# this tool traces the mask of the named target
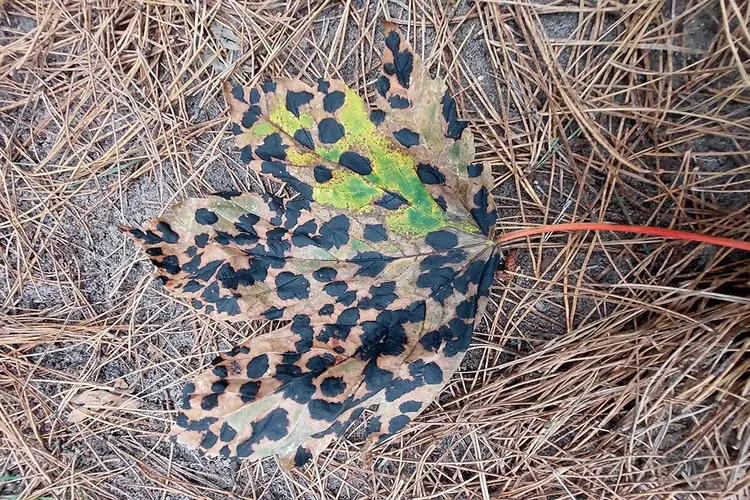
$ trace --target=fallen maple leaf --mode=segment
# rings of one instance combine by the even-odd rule
[[[144,229],[123,228],[145,248],[166,288],[211,317],[234,320],[259,318],[291,320],[289,326],[254,339],[215,359],[213,368],[186,385],[174,431],[180,441],[212,455],[257,459],[276,454],[287,464],[301,465],[319,453],[371,404],[380,405],[367,430],[370,444],[397,432],[431,403],[458,367],[471,340],[476,319],[482,316],[500,254],[493,240],[496,220],[490,172],[474,160],[474,141],[465,121],[458,120],[455,102],[441,79],[433,79],[400,33],[386,23],[386,48],[377,88],[377,109],[369,109],[360,96],[340,82],[320,80],[315,88],[286,78],[264,83],[258,88],[226,88],[237,143],[248,166],[294,188],[300,195],[287,201],[268,194],[228,192],[178,203]]]
[[[258,172],[292,186],[300,195],[287,201],[268,194],[228,192],[176,204],[144,229],[122,228],[145,248],[166,288],[211,317],[240,320],[259,318],[291,320],[289,326],[256,338],[215,359],[213,368],[186,385],[173,433],[182,442],[213,455],[256,459],[277,454],[284,465],[302,465],[344,432],[369,404],[380,405],[368,428],[368,446],[400,430],[438,395],[459,365],[470,342],[476,319],[482,316],[500,254],[498,245],[550,232],[593,231],[631,232],[725,246],[750,251],[750,242],[662,228],[590,222],[573,222],[518,230],[495,237],[496,212],[489,191],[492,185],[490,171],[473,162],[474,144],[466,122],[458,120],[455,103],[442,80],[432,78],[402,36],[386,22],[386,49],[378,84],[377,109],[370,110],[361,98],[341,82],[320,80],[316,89],[286,78],[264,83],[258,88],[226,88],[236,139],[245,162]]]

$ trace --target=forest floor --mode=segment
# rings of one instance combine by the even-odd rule
[[[747,0],[515,1],[263,1],[0,0],[0,499],[357,498],[623,498],[747,498],[750,480],[750,262],[746,252],[635,235],[567,234],[515,244],[505,273],[497,276],[487,311],[462,367],[435,403],[364,462],[359,452],[368,412],[314,463],[287,473],[272,459],[253,464],[203,457],[165,438],[182,385],[219,353],[275,325],[213,321],[169,298],[151,275],[151,265],[117,229],[118,224],[138,225],[160,214],[172,201],[222,190],[258,191],[274,189],[242,165],[230,133],[221,82],[257,83],[264,74],[302,79],[339,78],[372,100],[375,67],[384,43],[380,19],[389,18],[408,36],[432,72],[444,76],[477,140],[477,157],[493,171],[500,232],[542,223],[592,221],[647,224],[750,240],[750,4]]]

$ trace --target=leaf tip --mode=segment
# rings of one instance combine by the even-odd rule
[[[137,242],[143,239],[143,231],[135,227],[120,224],[116,226],[127,238]]]
[[[293,456],[287,455],[276,455],[276,457],[278,464],[285,472],[289,473],[293,470],[297,468],[295,461]]]
[[[232,97],[232,86],[228,81],[224,81],[223,83],[222,81],[222,88],[225,99],[229,104]]]
[[[395,25],[392,21],[385,19],[381,21],[386,33],[388,33],[392,31],[396,31],[397,29]]]
[[[240,85],[231,85],[228,81],[224,81],[222,84],[223,95],[229,109],[232,122],[237,124],[242,123],[244,113],[251,107],[246,100],[245,88]]]

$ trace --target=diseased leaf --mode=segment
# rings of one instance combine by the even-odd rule
[[[474,141],[443,81],[432,78],[402,36],[389,24],[375,110],[368,108],[363,100],[340,82],[320,80],[315,88],[285,78],[261,84],[259,88],[226,88],[234,132],[243,160],[258,172],[293,187],[300,195],[288,201],[266,194],[228,192],[175,204],[165,216],[140,229],[126,229],[145,249],[167,289],[206,314],[223,319],[289,319],[288,326],[253,339],[214,360],[213,368],[186,385],[174,431],[180,441],[213,455],[256,459],[277,454],[285,464],[300,465],[318,454],[371,404],[380,405],[367,430],[370,444],[397,432],[431,403],[457,369],[470,342],[476,319],[482,316],[500,253],[493,242],[496,214],[490,193],[490,172],[474,162]]]

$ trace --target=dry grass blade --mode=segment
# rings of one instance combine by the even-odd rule
[[[479,0],[472,2],[242,2],[238,0],[129,2],[116,0],[0,1],[0,498],[652,498],[741,499],[750,489],[750,268],[747,254],[703,245],[667,242],[655,237],[568,234],[518,246],[517,262],[497,278],[487,319],[458,375],[425,414],[365,460],[357,453],[368,414],[315,463],[298,472],[284,473],[272,459],[253,466],[199,457],[164,440],[183,379],[196,373],[217,353],[276,325],[214,323],[167,298],[147,276],[150,268],[120,236],[117,224],[141,224],[176,199],[226,189],[287,192],[286,187],[262,183],[242,166],[229,137],[220,83],[229,78],[249,85],[267,74],[299,78],[338,77],[370,97],[382,34],[378,19],[388,17],[405,32],[434,71],[444,74],[478,140],[478,157],[493,170],[502,228],[589,221],[653,225],[750,240],[750,5],[747,0],[647,0],[627,3],[605,2]],[[106,401],[81,409],[80,395],[98,389]]]

